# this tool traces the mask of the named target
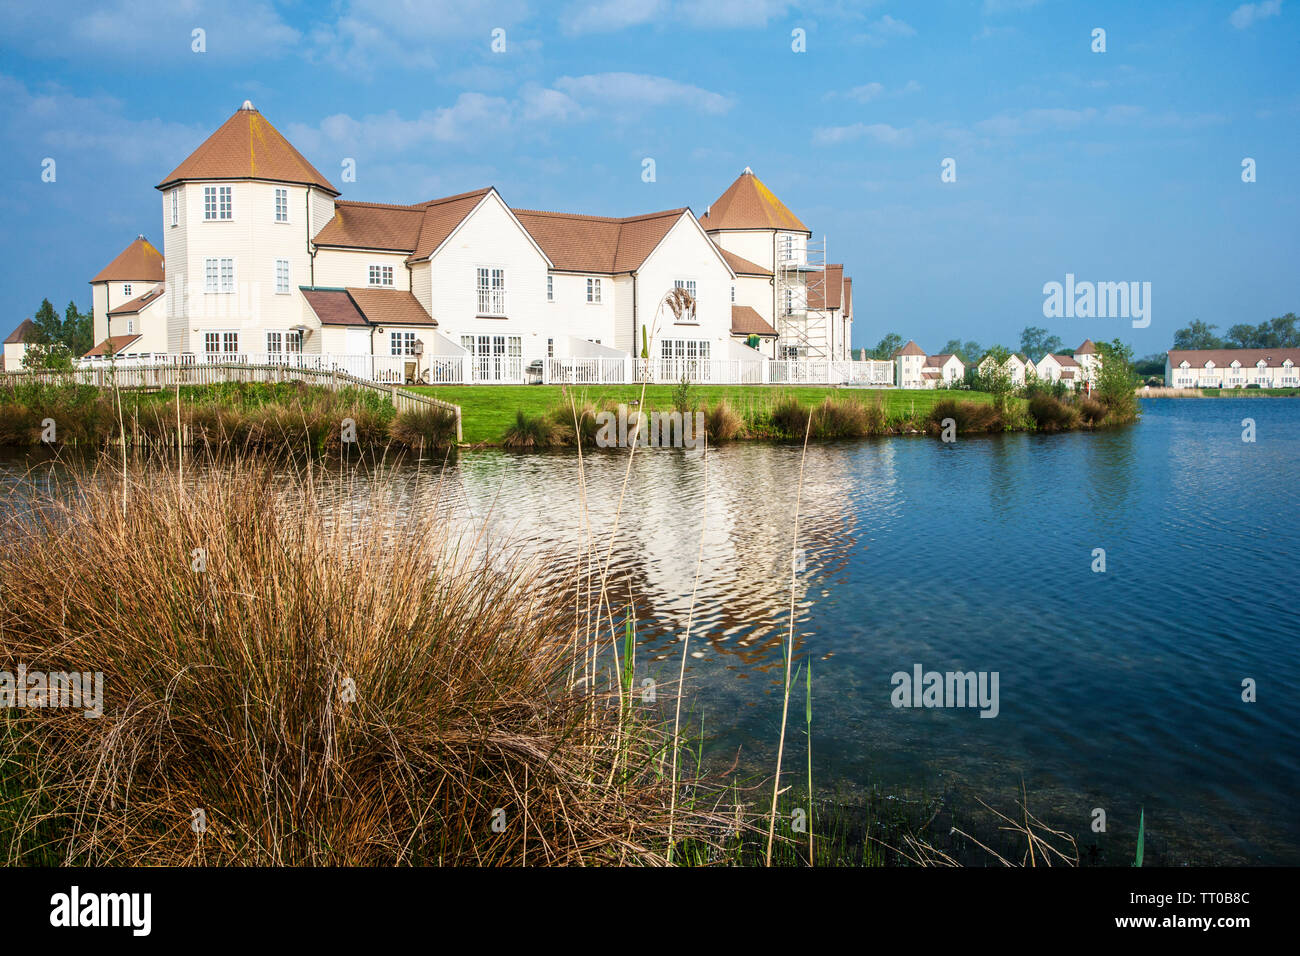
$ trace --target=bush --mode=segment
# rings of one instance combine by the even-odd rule
[[[1037,431],[1050,432],[1070,429],[1076,427],[1081,413],[1075,407],[1048,394],[1039,393],[1032,396],[1027,404],[1030,417],[1034,420]]]
[[[1002,416],[993,405],[970,401],[961,401],[954,399],[946,399],[936,403],[931,409],[927,417],[927,430],[933,434],[941,434],[944,419],[952,419],[955,423],[958,434],[1002,431]]]
[[[828,395],[813,412],[812,437],[820,439],[839,439],[864,437],[870,433],[870,420],[864,404],[855,400],[835,401]]]
[[[724,397],[713,405],[705,409],[705,427],[709,442],[714,445],[733,440],[742,435],[743,429],[743,420]]]
[[[808,429],[809,411],[794,396],[787,396],[780,399],[771,409],[769,415],[769,425],[775,437],[803,440]]]
[[[1107,413],[1106,407],[1100,402],[1088,397],[1081,397],[1076,404],[1080,416],[1085,423],[1091,426],[1096,426],[1103,421]]]
[[[449,409],[435,406],[401,412],[395,417],[390,428],[391,437],[397,443],[416,450],[447,448],[456,444],[456,414]]]
[[[552,420],[544,415],[531,416],[520,408],[516,414],[516,422],[508,428],[503,438],[503,445],[508,448],[525,449],[539,449],[548,448],[556,444],[560,431]]]

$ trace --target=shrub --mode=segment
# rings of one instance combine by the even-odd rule
[[[555,444],[560,433],[553,421],[545,415],[530,415],[520,408],[516,414],[516,422],[508,428],[503,438],[503,445],[508,448],[527,449],[537,449],[548,448]]]
[[[775,437],[803,439],[809,426],[809,410],[793,396],[787,396],[778,400],[769,413],[769,425]]]
[[[1102,403],[1089,397],[1081,397],[1076,405],[1080,416],[1085,423],[1091,426],[1100,425],[1107,413],[1107,409]]]
[[[456,416],[453,411],[436,406],[401,412],[396,415],[390,427],[391,438],[397,443],[416,450],[444,448],[454,445],[457,441],[456,428]]]
[[[1028,403],[1028,411],[1038,431],[1051,432],[1077,427],[1080,411],[1071,405],[1056,398],[1049,394],[1040,393],[1032,396]]]
[[[952,419],[955,423],[958,434],[1002,431],[1002,416],[993,405],[971,401],[961,401],[954,399],[945,399],[936,403],[931,409],[927,417],[927,430],[935,434],[941,433],[944,419]]]
[[[813,413],[812,436],[821,439],[861,438],[870,433],[870,420],[865,408],[861,403],[855,400],[835,401],[828,395]]]
[[[705,409],[705,428],[710,444],[718,444],[730,441],[740,437],[743,431],[743,422],[740,416],[724,397],[715,404]]]

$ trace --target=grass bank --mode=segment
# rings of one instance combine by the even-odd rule
[[[114,391],[88,385],[27,383],[0,387],[0,445],[23,447],[42,445],[97,448],[124,440],[131,445],[175,447],[179,440],[188,447],[319,453],[342,450],[344,444],[371,451],[389,447],[423,449],[446,447],[455,443],[455,418],[442,408],[400,413],[382,396],[364,389],[331,390],[298,382],[272,384],[236,383],[182,387],[177,391],[126,389]]]
[[[802,440],[806,434],[814,440],[857,438],[879,435],[926,434],[942,437],[949,419],[953,435],[1022,431],[1050,432],[1125,424],[1137,419],[1136,400],[1130,409],[1111,408],[1097,399],[1044,389],[1007,397],[1000,408],[991,394],[964,390],[864,390],[823,387],[689,386],[646,386],[644,405],[632,408],[632,412],[703,411],[710,442],[717,443],[741,439]],[[416,390],[462,406],[465,439],[468,443],[523,448],[559,447],[596,444],[599,425],[596,415],[638,402],[641,386],[476,386],[472,387],[424,387]]]

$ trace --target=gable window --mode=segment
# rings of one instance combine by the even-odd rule
[[[282,258],[275,261],[275,290],[276,294],[288,294],[290,291],[290,260]]]
[[[587,297],[588,304],[600,304],[602,300],[602,280],[599,278],[593,278],[589,277],[586,281]]]
[[[279,223],[286,223],[289,221],[288,212],[288,192],[287,188],[275,188],[275,221]]]
[[[394,356],[415,356],[415,342],[416,334],[412,331],[396,331],[391,333],[390,344],[390,354]]]
[[[170,224],[174,227],[179,224],[179,215],[178,204],[179,188],[171,190],[170,197]]]
[[[232,220],[232,186],[205,186],[204,191],[204,220]]]
[[[693,279],[678,279],[674,281],[675,288],[682,289],[691,297],[691,304],[688,312],[684,315],[680,321],[687,322],[694,322],[697,320],[696,315],[696,281]]]
[[[546,298],[548,302],[554,302],[554,293],[553,276],[549,275],[547,276],[546,291]]]
[[[392,265],[369,265],[369,285],[383,287],[392,287],[394,283],[393,273],[394,271]]]
[[[123,283],[123,294],[129,297],[132,293],[132,287],[131,283]]]
[[[234,259],[227,257],[213,257],[204,259],[204,293],[231,293],[235,292],[234,273]]]
[[[505,270],[500,268],[477,267],[477,289],[478,311],[479,315],[490,315],[497,316],[505,314]]]

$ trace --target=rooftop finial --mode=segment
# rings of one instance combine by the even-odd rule
[[[241,111],[255,111],[254,107],[250,100],[246,99],[240,107]]]
[[[752,169],[748,166],[746,166],[743,171],[743,174],[753,175]]]

